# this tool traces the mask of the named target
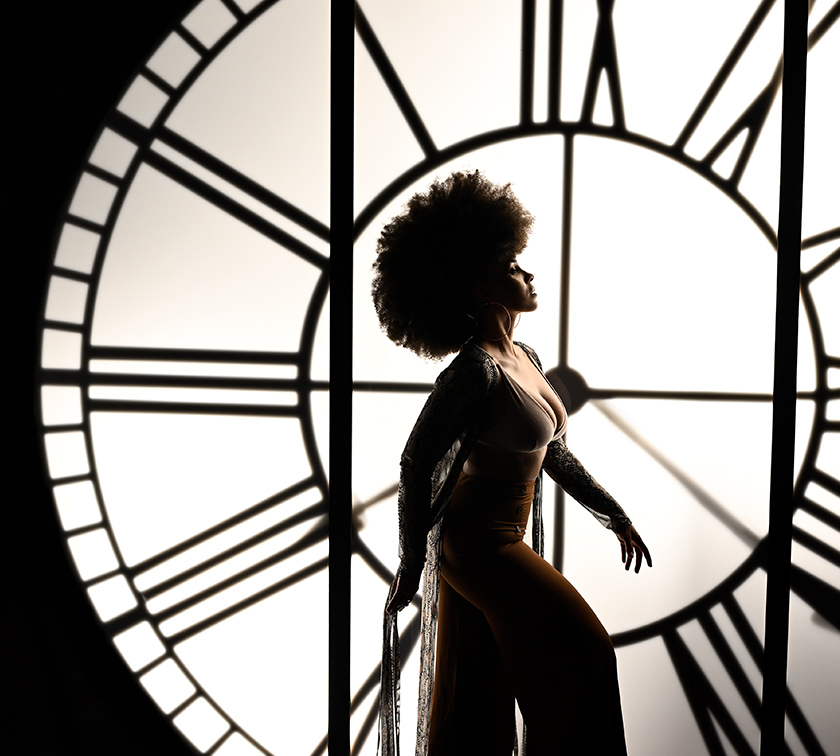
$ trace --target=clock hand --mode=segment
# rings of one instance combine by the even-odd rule
[[[704,508],[712,514],[743,542],[751,548],[756,548],[761,538],[735,517],[719,502],[714,498],[640,434],[613,409],[609,407],[603,402],[598,401],[592,403],[593,407],[599,411],[620,430],[645,451],[684,486]]]
[[[360,532],[366,526],[366,520],[364,514],[367,509],[380,503],[384,500],[397,495],[398,489],[398,483],[395,483],[373,496],[374,497],[365,501],[354,500],[352,511],[352,515],[354,528],[354,534]]]

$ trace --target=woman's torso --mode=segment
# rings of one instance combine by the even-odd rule
[[[564,434],[567,416],[565,409],[557,393],[523,350],[517,346],[515,359],[494,359],[499,372],[499,382],[488,417],[479,432],[478,441],[473,448],[464,466],[464,472],[470,475],[515,481],[535,479],[538,474],[549,443]]]

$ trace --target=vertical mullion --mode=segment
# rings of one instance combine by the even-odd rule
[[[353,207],[353,141],[352,116],[354,105],[354,3],[332,1],[330,20],[330,291],[331,303],[330,323],[329,470],[329,690],[328,749],[334,754],[350,753],[350,592],[351,524],[352,353]]]
[[[761,756],[769,756],[784,740],[789,625],[795,422],[803,168],[808,5],[800,0],[785,0],[779,224],[778,229],[773,412],[768,546],[769,550],[765,624],[765,654],[761,722]]]

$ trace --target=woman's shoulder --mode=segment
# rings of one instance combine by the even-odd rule
[[[490,355],[478,346],[471,340],[465,344],[451,362],[438,376],[436,383],[455,381],[468,381],[473,384],[482,383],[490,387],[494,386],[498,380],[498,369],[495,362]]]
[[[542,366],[539,358],[535,350],[522,342],[517,341],[513,342],[522,349],[535,363],[542,370]]]

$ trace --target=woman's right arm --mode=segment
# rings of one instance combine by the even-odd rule
[[[391,587],[386,612],[398,611],[408,604],[416,593],[426,560],[426,542],[432,519],[432,504],[435,493],[434,482],[439,466],[463,437],[464,433],[476,420],[487,392],[487,381],[481,369],[480,361],[462,359],[456,361],[438,377],[434,388],[416,422],[402,455],[398,497],[400,566]]]

